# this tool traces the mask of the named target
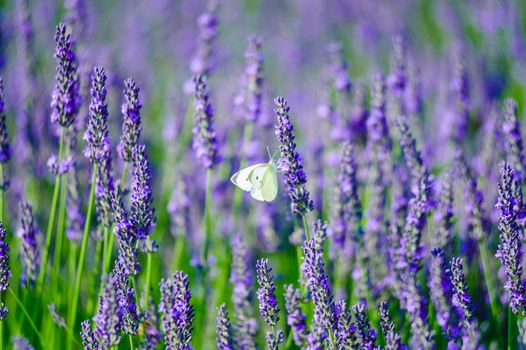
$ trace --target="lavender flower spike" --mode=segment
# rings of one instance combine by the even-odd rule
[[[84,350],[98,350],[100,349],[99,344],[95,336],[93,331],[89,320],[84,320],[81,324],[82,331],[81,332],[82,343],[84,347]]]
[[[116,282],[116,277],[111,274],[105,277],[103,295],[99,297],[99,305],[98,314],[94,317],[95,325],[95,336],[101,346],[105,347],[110,347],[118,345],[120,341],[121,321],[121,311],[118,302],[118,298]]]
[[[21,284],[24,286],[33,286],[38,275],[40,262],[40,255],[37,237],[39,232],[37,227],[35,225],[33,217],[32,207],[28,201],[22,201],[21,208],[22,213],[21,217],[21,227],[18,235],[21,240],[21,256],[23,264],[23,271],[21,277]]]
[[[263,90],[263,62],[264,60],[261,45],[261,39],[257,37],[251,37],[248,43],[248,47],[245,53],[246,67],[245,65],[244,90],[235,101],[242,104],[243,110],[243,115],[246,121],[251,122],[257,122],[262,112]]]
[[[285,176],[284,183],[287,188],[288,194],[291,200],[291,209],[292,213],[305,214],[313,209],[313,203],[305,186],[307,181],[307,177],[304,171],[300,155],[296,150],[296,145],[294,141],[295,137],[294,128],[289,115],[289,108],[286,100],[282,97],[277,97],[275,100],[276,107],[275,112],[277,116],[277,124],[275,127],[275,132],[280,145],[281,156],[279,165]]]
[[[208,2],[207,11],[202,14],[198,17],[197,22],[199,29],[199,36],[198,47],[196,52],[190,63],[190,68],[193,74],[202,74],[206,75],[210,74],[213,68],[213,64],[211,61],[213,43],[218,34],[219,22],[217,14],[219,7],[219,0],[209,0]]]
[[[195,100],[194,104],[195,112],[193,132],[193,149],[197,158],[205,168],[210,169],[219,164],[220,158],[218,151],[218,144],[214,127],[214,110],[212,105],[209,100],[209,94],[205,76],[199,75],[194,77],[195,89]]]
[[[79,91],[80,87],[77,59],[74,50],[74,41],[70,34],[66,34],[66,24],[60,23],[57,27],[55,35],[56,48],[55,57],[57,63],[56,74],[56,83],[53,92],[51,105],[52,113],[51,118],[52,122],[56,122],[63,127],[67,127],[73,124],[82,102],[81,96]]]
[[[276,335],[275,328],[279,320],[279,306],[276,297],[274,293],[276,288],[273,280],[272,269],[269,263],[268,259],[261,259],[256,262],[257,280],[260,287],[257,292],[260,313],[262,316],[264,321],[273,331],[268,332],[266,337],[269,350],[275,350],[278,348],[278,344],[283,341],[283,334],[280,330]]]
[[[513,171],[509,163],[504,163],[502,171],[502,176],[501,181],[498,185],[499,198],[496,206],[499,211],[499,218],[500,242],[496,255],[500,260],[506,271],[507,281],[505,288],[508,292],[510,296],[510,306],[513,312],[519,314],[524,314],[526,303],[525,288],[522,279],[522,268],[521,264],[522,258],[522,249],[519,237],[519,229],[517,225],[514,209],[515,202],[512,191],[513,185]]]
[[[8,162],[12,154],[10,146],[8,140],[8,135],[6,126],[5,105],[4,86],[2,77],[0,79],[0,163],[4,164]]]
[[[2,223],[0,221],[0,294],[6,291],[9,286],[9,278],[11,278],[11,271],[9,265],[9,255],[10,249],[8,245],[6,240],[7,230],[4,228]],[[0,301],[0,321],[4,320],[8,313],[8,309],[4,305],[3,301]]]
[[[12,337],[13,349],[16,350],[33,350],[35,349],[29,342],[25,337],[21,336],[14,336]]]
[[[143,241],[152,231],[156,219],[155,214],[155,210],[153,206],[153,194],[151,186],[151,169],[149,161],[147,157],[144,145],[137,145],[134,150],[133,161],[134,168],[133,177],[131,201],[131,215],[130,219],[135,231],[136,238]]]
[[[385,338],[386,343],[385,350],[405,350],[406,348],[401,339],[400,335],[396,332],[395,325],[391,318],[389,311],[388,304],[386,301],[381,302],[379,311],[381,328]]]
[[[370,327],[369,319],[367,319],[365,305],[360,303],[352,307],[352,310],[355,316],[356,320],[356,326],[358,338],[360,339],[361,344],[361,348],[365,350],[380,350],[382,347],[374,345],[377,337],[377,333],[375,329]]]
[[[234,350],[232,339],[232,334],[230,322],[227,309],[226,311],[226,305],[222,304],[218,309],[218,313],[216,323],[216,340],[217,346],[219,350]]]
[[[191,294],[189,287],[189,283],[188,276],[182,272],[179,271],[174,273],[172,277],[160,282],[161,300],[159,307],[159,311],[162,315],[162,329],[165,336],[166,350],[192,350],[191,343],[193,326],[194,312],[193,308],[190,304]]]
[[[137,145],[140,135],[142,129],[141,124],[141,116],[140,112],[142,105],[139,99],[139,88],[133,79],[129,78],[124,81],[125,87],[124,93],[125,101],[121,108],[124,119],[122,127],[122,133],[119,144],[117,148],[120,157],[126,162],[132,162],[133,158],[133,148]]]
[[[107,90],[106,89],[106,74],[102,66],[96,66],[92,77],[91,94],[91,102],[89,108],[89,116],[87,130],[84,135],[84,140],[88,143],[84,151],[85,156],[90,159],[93,163],[101,163],[107,156],[110,150],[108,135],[108,127],[107,123],[108,113],[108,107],[106,101]]]
[[[285,288],[285,304],[287,312],[287,323],[291,328],[292,333],[293,331],[293,339],[295,344],[299,347],[303,347],[306,342],[307,329],[306,322],[306,318],[305,314],[301,311],[301,291],[295,288],[291,285],[287,285]]]

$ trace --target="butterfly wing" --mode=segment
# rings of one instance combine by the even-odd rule
[[[251,175],[254,170],[255,169],[261,166],[263,164],[255,164],[257,165],[250,166],[240,170],[233,175],[232,174],[231,181],[232,183],[244,191],[251,191],[253,187],[253,183],[251,181]]]
[[[276,198],[278,190],[278,186],[277,175],[275,167],[271,164],[266,170],[263,176],[261,192],[261,195],[264,201],[271,202]]]
[[[254,169],[250,175],[250,181],[253,187],[251,188],[250,193],[253,198],[260,201],[264,201],[262,194],[263,183],[264,177],[269,167],[268,163],[260,164]]]

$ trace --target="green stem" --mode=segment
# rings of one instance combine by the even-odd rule
[[[495,322],[498,322],[498,308],[495,296],[496,296],[494,290],[493,281],[491,275],[489,260],[486,248],[482,240],[478,242],[478,243],[481,260],[485,279],[486,286],[489,296],[491,313]]]
[[[305,234],[307,240],[310,240],[309,226],[306,214],[302,214],[302,220],[304,228]]]
[[[152,253],[148,251],[147,256],[147,265],[146,274],[145,295],[145,299],[144,301],[145,305],[145,309],[147,309],[149,304],[149,298],[151,282],[151,278],[152,258]],[[151,245],[150,244],[150,239],[148,235],[147,240],[147,246]]]
[[[61,259],[63,242],[66,223],[66,214],[67,186],[67,176],[64,175],[61,184],[59,208],[57,228],[57,232],[54,257],[52,273],[52,279],[55,279],[56,290],[60,290],[59,285],[59,272],[61,264]]]
[[[204,240],[203,259],[203,263],[206,267],[208,260],[208,253],[210,245],[210,241],[212,233],[211,220],[211,216],[210,218],[211,213],[210,209],[211,203],[211,176],[212,174],[211,169],[207,169],[206,184],[206,192],[204,214],[204,229],[205,235]]]
[[[75,327],[74,327],[76,320],[81,283],[88,242],[90,227],[92,213],[94,205],[94,195],[96,184],[98,167],[96,162],[93,167],[92,181],[91,186],[88,207],[83,235],[78,263],[73,297],[71,301],[71,307],[68,322],[69,325],[74,331]],[[68,343],[68,349],[72,349],[73,343],[73,339],[70,335]]]
[[[55,219],[61,184],[61,175],[59,174],[56,179],[51,206],[48,224],[46,232],[46,240],[45,247],[41,263],[41,267],[38,281],[37,286],[37,291],[42,292],[43,282],[44,284],[45,280],[47,269],[47,265],[49,257],[49,253],[51,246],[52,237],[52,233],[55,223]],[[59,163],[61,160],[64,147],[65,133],[65,129],[61,127],[61,132],[59,146]]]
[[[129,335],[129,339],[130,347],[131,350],[135,350],[134,349],[133,339],[131,335]]]
[[[92,273],[92,288],[93,288],[92,292],[96,298],[98,291],[99,274],[100,264],[99,262],[100,260],[102,249],[102,239],[96,240],[95,256],[93,268]],[[93,306],[97,305],[93,302]]]
[[[41,334],[39,330],[36,326],[32,319],[32,318],[27,310],[23,304],[17,296],[16,293],[13,292],[12,288],[8,288],[9,291],[26,317],[29,322],[35,333],[38,337],[44,349],[47,348],[44,339]],[[4,323],[2,321],[0,324]]]
[[[181,267],[181,263],[185,250],[185,237],[181,235],[181,236],[177,237],[174,248],[174,252],[172,258],[172,271],[176,271],[180,269]]]
[[[514,329],[516,318],[514,313],[512,311],[510,306],[508,309],[508,332],[507,336],[508,340],[507,349],[509,350],[513,350],[516,348],[515,343],[516,342]]]

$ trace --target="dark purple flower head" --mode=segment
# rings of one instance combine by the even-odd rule
[[[526,303],[526,291],[522,279],[522,251],[521,242],[519,238],[519,230],[514,209],[513,182],[513,171],[509,163],[504,163],[502,170],[502,176],[501,181],[498,185],[499,193],[499,197],[496,206],[499,211],[499,217],[500,243],[497,250],[496,257],[500,260],[506,271],[507,281],[505,288],[508,292],[510,297],[510,306],[514,313],[518,313],[523,314]]]
[[[356,319],[356,333],[361,343],[361,348],[365,350],[377,350],[381,349],[380,346],[376,346],[374,345],[377,338],[377,331],[373,328],[371,328],[369,321],[366,315],[366,309],[364,304],[357,304],[352,307],[353,313]]]
[[[0,77],[0,163],[5,164],[11,157],[11,150],[8,139],[8,135],[6,126],[5,105],[5,100],[3,79]]]
[[[116,189],[111,195],[111,201],[115,224],[114,225],[114,233],[117,237],[119,244],[119,260],[127,275],[137,275],[140,271],[141,267],[138,260],[137,241],[135,234],[133,225],[129,221],[124,205],[122,197]]]
[[[227,309],[226,308],[226,304],[222,304],[218,309],[218,313],[216,321],[216,340],[217,346],[219,350],[233,350],[232,331]]]
[[[121,328],[124,333],[130,335],[135,335],[138,331],[138,325],[139,319],[137,311],[136,298],[134,289],[128,285],[129,277],[127,272],[128,268],[122,260],[118,259],[115,264],[113,274],[115,277],[115,287],[117,290],[117,299],[120,310],[119,313],[121,316]]]
[[[386,343],[385,348],[387,350],[405,350],[406,346],[402,342],[400,335],[396,331],[395,325],[391,318],[387,302],[383,301],[380,305],[379,311],[381,328],[385,338]]]
[[[106,74],[102,66],[96,66],[92,77],[91,92],[91,102],[89,106],[89,116],[87,129],[84,135],[84,140],[88,143],[84,151],[85,156],[95,163],[100,163],[105,159],[110,151],[107,120],[108,116],[108,107],[106,101],[107,92],[106,87]]]
[[[66,24],[60,23],[57,27],[55,35],[56,48],[55,53],[55,57],[57,65],[56,70],[56,83],[53,92],[51,105],[52,111],[51,118],[52,122],[57,122],[63,127],[67,127],[73,124],[82,102],[82,99],[79,91],[80,85],[79,80],[79,76],[77,71],[78,65],[74,49],[74,42],[70,34],[66,34]]]
[[[11,278],[11,271],[9,265],[9,255],[10,249],[8,245],[6,240],[7,230],[4,228],[2,223],[0,221],[0,293],[5,292],[9,286],[9,278]],[[3,302],[0,305],[0,321],[4,320],[7,315],[8,311]]]
[[[162,329],[164,334],[166,349],[173,350],[191,350],[191,343],[193,326],[194,312],[193,308],[190,304],[191,294],[189,287],[189,283],[188,276],[182,272],[179,271],[174,273],[172,277],[167,279],[162,279],[160,283],[161,299],[159,306],[159,311],[161,314]]]
[[[39,273],[40,257],[40,251],[37,237],[39,233],[38,229],[34,223],[32,207],[29,202],[23,201],[21,205],[21,227],[18,233],[18,236],[21,240],[21,245],[20,252],[23,265],[23,271],[21,277],[21,284],[24,286],[33,286]]]
[[[300,348],[304,346],[306,342],[307,329],[306,322],[306,317],[301,308],[302,299],[300,290],[295,288],[291,285],[287,285],[285,288],[285,303],[287,314],[287,323],[291,328],[292,333],[293,331],[293,339],[295,344]]]
[[[340,349],[358,349],[360,345],[356,333],[356,324],[352,320],[352,315],[345,301],[342,300],[335,303],[335,309],[337,316],[337,328],[335,332],[337,348]]]
[[[129,78],[124,81],[125,86],[124,95],[125,101],[122,105],[121,109],[124,119],[122,127],[122,132],[119,145],[117,147],[119,155],[125,162],[132,162],[133,158],[133,150],[139,140],[140,134],[142,129],[141,124],[141,116],[140,112],[142,105],[139,99],[139,88],[133,79]]]
[[[88,320],[84,320],[81,324],[82,331],[81,332],[82,343],[84,347],[85,350],[100,350],[99,343],[95,337],[94,333],[91,326],[91,322]]]
[[[202,75],[198,75],[194,77],[195,89],[195,97],[194,108],[195,110],[193,132],[193,148],[196,157],[206,169],[211,169],[220,163],[220,157],[218,151],[218,143],[214,126],[214,110],[209,98],[209,94],[206,81],[206,77]]]
[[[253,300],[253,276],[251,255],[249,249],[244,241],[242,236],[238,234],[234,234],[232,238],[232,264],[230,280],[233,286],[232,301],[234,307],[233,318],[234,340],[237,349],[256,349],[256,342],[257,322],[253,315],[252,298]]]
[[[257,292],[259,304],[259,309],[265,323],[271,327],[275,327],[279,319],[279,311],[280,311],[278,303],[274,293],[276,288],[273,280],[272,269],[269,263],[268,259],[259,259],[256,264],[257,280],[260,287]]]
[[[131,201],[131,214],[130,221],[133,225],[136,238],[143,241],[153,231],[153,227],[156,221],[155,212],[153,205],[153,196],[151,180],[152,175],[150,163],[147,157],[144,145],[137,145],[134,150],[133,157],[133,164],[134,168]]]
[[[110,347],[118,345],[120,341],[120,336],[119,334],[122,328],[121,317],[122,315],[120,306],[118,302],[118,291],[116,285],[116,277],[112,275],[105,276],[104,282],[103,295],[99,297],[99,306],[97,315],[94,317],[95,325],[95,330],[94,332],[98,343],[104,347]]]
[[[313,203],[309,197],[309,193],[306,188],[307,177],[304,171],[300,154],[296,150],[294,127],[289,115],[289,108],[286,100],[282,97],[277,97],[275,100],[276,107],[275,112],[277,116],[277,124],[275,127],[275,133],[280,144],[279,147],[281,154],[279,165],[284,175],[284,183],[287,188],[288,194],[291,200],[291,209],[292,213],[305,214],[313,209]]]
[[[316,323],[325,329],[334,329],[336,320],[334,303],[331,284],[325,270],[325,265],[323,260],[321,247],[317,247],[315,240],[309,240],[304,243],[303,249],[305,257],[304,268],[304,273],[307,280],[307,285],[312,294],[312,298],[315,308],[315,314],[314,318]]]

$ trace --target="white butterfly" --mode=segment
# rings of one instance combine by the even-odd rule
[[[262,163],[250,166],[240,170],[231,177],[231,182],[244,191],[249,192],[254,199],[268,202],[272,201],[276,198],[278,190],[277,171],[276,165],[271,156],[269,163]]]

